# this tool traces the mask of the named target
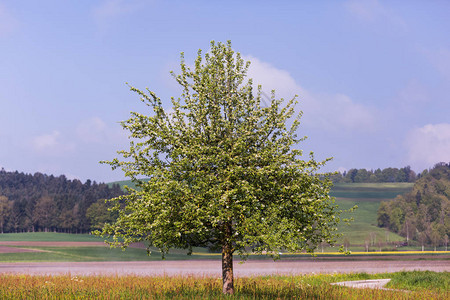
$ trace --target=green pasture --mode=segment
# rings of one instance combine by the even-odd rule
[[[350,244],[350,249],[360,251],[365,250],[365,244],[367,240],[370,244],[369,249],[392,249],[392,242],[404,241],[404,238],[377,226],[377,212],[381,201],[389,200],[412,189],[413,183],[348,183],[346,184],[337,184],[332,188],[331,195],[336,197],[336,204],[342,209],[347,210],[356,205],[359,207],[352,213],[344,213],[341,217],[346,218],[353,217],[354,221],[347,225],[342,222],[339,226],[339,232],[344,235],[337,241],[342,244],[346,238]]]
[[[88,234],[74,234],[50,232],[27,232],[23,233],[8,233],[0,234],[0,242],[5,241],[31,241],[54,242],[101,242],[104,240],[97,236],[92,235]]]
[[[119,248],[110,248],[107,246],[94,246],[60,247],[28,247],[21,246],[20,248],[39,250],[39,252],[2,253],[0,253],[0,262],[34,262],[57,261],[83,262],[90,261],[147,261],[162,260],[160,252],[155,249],[149,257],[145,249],[128,247],[125,252]],[[175,250],[165,256],[166,260],[211,259],[218,259],[221,257],[199,253],[188,256],[185,251],[179,250]]]

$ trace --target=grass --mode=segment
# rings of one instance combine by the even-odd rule
[[[36,262],[59,261],[83,262],[90,261],[153,261],[162,259],[160,252],[155,249],[152,251],[152,255],[148,256],[145,249],[129,247],[124,251],[119,248],[113,248],[98,246],[59,247],[47,247],[37,246],[29,247],[22,246],[19,248],[25,248],[39,250],[39,252],[2,253],[0,253],[0,262]],[[166,260],[180,260],[203,259],[220,259],[220,255],[208,255],[208,253],[196,252],[191,256],[186,255],[186,251],[180,250],[175,250],[165,256]]]
[[[428,271],[418,271],[406,272],[400,272],[394,273],[391,279],[387,286],[389,288],[401,289],[415,291],[425,290],[429,290],[435,292],[446,292],[450,291],[450,272],[445,272],[439,273]]]
[[[343,233],[343,237],[338,240],[341,245],[346,237],[355,250],[364,251],[366,240],[369,240],[371,249],[388,248],[393,248],[386,243],[404,241],[404,237],[377,227],[377,212],[381,201],[394,199],[397,195],[407,192],[412,188],[413,183],[348,183],[346,184],[337,184],[332,188],[331,195],[336,197],[336,204],[342,209],[348,209],[356,205],[359,207],[352,214],[346,213],[341,216],[345,218],[353,217],[354,221],[350,225],[342,224],[339,225],[339,233]]]
[[[0,275],[0,295],[2,299],[146,299],[384,299],[448,299],[448,291],[449,273],[419,272],[401,272],[370,275],[365,273],[291,276],[272,276],[241,278],[235,279],[235,296],[224,296],[221,292],[221,279],[209,277],[150,277],[128,276],[121,277],[107,276],[72,276],[68,275],[58,276]],[[331,282],[383,278],[392,278],[392,282],[397,277],[418,278],[425,276],[434,280],[427,281],[426,287],[413,288],[419,286],[419,282],[411,288],[409,292],[389,290],[355,289],[330,285]],[[403,285],[394,283],[393,287],[406,289]]]
[[[331,195],[335,197],[352,198],[392,199],[398,195],[403,194],[411,190],[414,184],[412,183],[342,183],[336,184],[332,187]]]
[[[105,239],[92,235],[86,234],[74,234],[50,232],[27,232],[25,233],[8,233],[0,234],[0,242],[5,241],[33,241],[56,242],[54,241],[61,242],[101,242]]]

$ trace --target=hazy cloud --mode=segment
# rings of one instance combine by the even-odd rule
[[[427,55],[435,67],[446,80],[450,81],[450,50],[443,48],[440,49],[436,51],[427,51]]]
[[[373,23],[378,22],[387,22],[394,25],[398,26],[404,29],[406,28],[406,24],[403,19],[384,6],[377,0],[350,0],[345,3],[347,10],[359,19],[365,22]]]
[[[77,137],[82,141],[88,143],[96,143],[100,142],[106,138],[107,132],[106,133],[107,127],[104,121],[98,117],[94,117],[83,121],[77,126],[76,131]]]
[[[0,5],[0,37],[9,35],[10,34],[14,31],[18,24],[17,20],[11,14],[1,2]]]
[[[419,128],[410,131],[406,138],[405,143],[407,150],[407,156],[408,162],[414,169],[421,170],[428,168],[439,162],[450,162],[450,123],[442,123],[440,124],[429,124]]]
[[[279,69],[254,57],[246,56],[243,58],[252,62],[248,74],[253,80],[255,84],[261,84],[265,93],[270,94],[271,89],[275,89],[277,97],[282,97],[286,99],[292,98],[295,94],[299,94],[299,107],[304,113],[302,120],[305,125],[315,128],[331,131],[347,130],[360,131],[372,131],[375,127],[375,121],[374,110],[356,102],[346,95],[342,94],[318,94],[312,93],[300,86],[287,71]]]
[[[33,138],[32,143],[33,149],[37,152],[41,154],[48,155],[61,155],[74,150],[74,144],[70,142],[68,143],[64,142],[60,132],[56,130],[51,133],[41,135]]]
[[[417,111],[422,111],[423,107],[428,104],[432,100],[425,86],[416,80],[410,80],[407,85],[400,90],[396,99],[395,99],[399,109],[405,113],[409,113]]]

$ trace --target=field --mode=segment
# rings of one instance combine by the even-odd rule
[[[366,273],[293,276],[272,276],[237,278],[235,282],[235,295],[230,297],[221,294],[221,279],[216,277],[169,277],[165,276],[157,277],[127,276],[122,277],[110,276],[39,276],[17,275],[0,275],[0,294],[3,299],[22,299],[26,298],[37,299],[83,299],[87,298],[106,299],[384,299],[448,299],[450,273],[446,272],[439,273],[429,272],[400,272],[371,275]],[[387,287],[393,290],[371,289],[356,289],[332,285],[329,283],[352,280],[377,279],[386,277],[391,279]]]
[[[396,242],[404,241],[404,238],[396,234],[377,227],[377,211],[381,201],[393,199],[398,195],[406,192],[412,188],[413,183],[352,183],[350,184],[336,184],[332,189],[331,195],[336,198],[336,204],[342,209],[348,209],[356,205],[359,207],[351,214],[343,214],[343,217],[353,217],[354,221],[349,225],[341,224],[338,231],[344,235],[337,241],[342,245],[346,238],[350,244],[349,250],[356,251],[366,251],[367,242],[369,251],[390,250],[396,250]]]
[[[125,251],[110,248],[99,238],[91,235],[51,233],[0,234],[0,295],[2,299],[45,298],[72,299],[76,298],[133,299],[149,298],[156,299],[375,299],[448,299],[450,275],[448,263],[449,259],[448,252],[420,251],[413,252],[388,251],[378,252],[381,248],[385,250],[397,250],[394,243],[405,239],[376,227],[376,212],[381,201],[394,198],[398,194],[411,188],[410,184],[354,184],[335,186],[332,193],[341,209],[347,209],[355,205],[359,207],[353,215],[354,221],[348,226],[343,224],[338,230],[344,235],[339,241],[349,240],[352,254],[348,256],[338,255],[335,248],[325,248],[323,255],[319,249],[315,258],[305,254],[283,254],[281,261],[275,263],[263,257],[250,256],[249,262],[242,264],[236,263],[236,296],[224,297],[221,293],[220,264],[220,254],[210,253],[205,249],[195,248],[192,256],[186,256],[186,251],[176,249],[166,256],[168,261],[163,262],[157,249],[152,249],[154,255],[148,256],[142,245],[134,245]],[[330,285],[331,282],[378,278],[392,278],[387,288],[395,290],[357,289]],[[370,252],[365,252],[367,240]]]

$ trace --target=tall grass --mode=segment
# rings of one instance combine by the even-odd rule
[[[104,276],[81,277],[73,276],[40,276],[18,275],[0,275],[0,299],[7,299],[384,299],[448,299],[448,291],[444,289],[421,289],[411,292],[388,290],[354,289],[338,286],[330,286],[330,282],[359,279],[378,278],[389,278],[396,274],[383,274],[371,275],[362,273],[360,274],[310,275],[300,276],[272,276],[248,278],[237,278],[235,282],[235,295],[229,298],[221,294],[221,279],[208,277],[148,277],[128,276],[124,277]],[[448,283],[448,272],[443,278]]]

